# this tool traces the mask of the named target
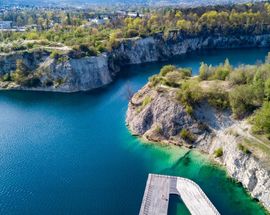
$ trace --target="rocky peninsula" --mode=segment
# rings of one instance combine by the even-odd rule
[[[237,84],[233,83],[233,73],[241,68],[233,70],[227,62],[212,71],[212,75],[218,71],[224,71],[229,68],[231,74],[224,78],[202,78],[205,64],[201,66],[201,72],[200,77],[191,77],[191,72],[187,69],[177,69],[173,66],[169,66],[161,70],[160,74],[155,76],[150,79],[149,83],[136,93],[130,100],[126,117],[126,123],[133,135],[139,136],[149,141],[182,146],[190,148],[196,148],[203,152],[208,154],[217,162],[225,166],[227,171],[230,176],[243,184],[253,197],[257,199],[270,211],[270,171],[269,167],[270,155],[269,157],[270,147],[269,140],[262,135],[258,135],[254,134],[254,128],[251,113],[236,117],[235,111],[230,105],[233,91],[238,88]]]

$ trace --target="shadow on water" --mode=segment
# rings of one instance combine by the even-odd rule
[[[169,200],[168,215],[191,215],[191,214],[186,206],[182,200],[179,196],[174,194],[170,194]]]
[[[174,175],[176,171],[175,171],[180,165],[184,165],[182,166],[188,167],[191,161],[191,158],[189,156],[191,152],[191,150],[188,151],[175,162],[171,167],[161,170],[161,173],[165,175]]]

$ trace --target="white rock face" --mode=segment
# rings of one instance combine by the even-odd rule
[[[39,69],[50,71],[44,76],[53,80],[59,79],[65,82],[58,87],[53,89],[56,91],[72,92],[89,90],[103,86],[111,82],[112,80],[111,74],[108,67],[108,59],[106,54],[95,57],[86,57],[79,59],[71,59],[62,63],[58,63],[54,60],[48,58],[46,62]]]
[[[217,148],[223,148],[223,156],[215,160],[226,167],[228,174],[243,184],[254,198],[258,199],[269,211],[270,209],[270,174],[269,167],[267,167],[257,158],[253,154],[246,154],[240,150],[238,146],[240,139],[240,135],[246,138],[251,136],[245,128],[246,121],[236,121],[232,119],[229,111],[220,112],[210,106],[206,103],[202,103],[200,106],[196,107],[194,117],[189,116],[181,104],[174,99],[174,94],[172,89],[168,90],[152,89],[147,85],[133,96],[129,104],[127,112],[126,123],[132,133],[143,137],[152,141],[172,143],[177,145],[181,145],[182,139],[179,133],[183,128],[191,131],[196,139],[193,143],[188,144],[198,148],[203,151],[212,155]],[[146,106],[142,106],[143,102],[146,97],[153,99]],[[160,126],[159,132],[153,132],[157,125]],[[232,134],[237,131],[238,135]]]
[[[230,176],[234,178],[238,181],[242,183],[245,188],[250,192],[253,197],[257,199],[270,211],[270,172],[268,167],[268,169],[264,166],[260,160],[256,158],[251,154],[245,154],[237,148],[237,139],[232,135],[228,134],[224,134],[224,132],[220,132],[213,140],[211,143],[213,148],[208,152],[212,153],[214,148],[218,146],[223,148],[223,155],[221,160],[220,160],[222,164],[226,166],[227,171]]]

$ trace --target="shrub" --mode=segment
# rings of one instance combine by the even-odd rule
[[[221,148],[219,148],[215,150],[214,153],[215,157],[217,158],[223,156],[223,149]]]
[[[178,101],[186,107],[191,106],[200,101],[203,97],[202,91],[197,82],[193,81],[195,82],[189,80],[183,83],[182,83],[181,87],[177,92],[177,93],[176,97]]]
[[[232,83],[234,85],[246,84],[248,83],[247,78],[247,72],[244,67],[240,68],[239,68],[235,70],[229,74],[229,78],[228,78],[231,84]]]
[[[230,105],[232,109],[233,113],[236,118],[241,118],[248,114],[255,109],[254,101],[256,100],[256,95],[254,94],[254,90],[252,86],[248,85],[241,85],[236,87],[229,93],[229,97]]]
[[[5,82],[9,81],[13,81],[12,80],[10,73],[8,73],[4,74],[1,78],[1,80]]]
[[[142,104],[137,110],[137,113],[140,113],[147,105],[151,103],[152,99],[150,96],[147,96],[143,99]]]
[[[65,83],[64,79],[62,78],[58,78],[55,82],[56,87],[57,87]]]
[[[261,132],[265,133],[268,137],[269,139],[270,135],[270,102],[265,102],[261,108],[255,112],[254,116],[251,121],[253,124],[253,130],[256,132]]]
[[[194,142],[195,140],[195,138],[191,132],[184,128],[180,131],[180,137],[183,139],[188,142]]]
[[[133,29],[129,29],[126,33],[126,38],[130,38],[137,37],[139,34],[137,30]]]
[[[151,87],[152,87],[156,86],[161,83],[162,79],[163,78],[158,75],[153,75],[153,76],[149,78],[150,86]]]
[[[50,87],[53,86],[54,82],[53,84],[53,81],[48,79],[48,81],[47,79],[44,83],[46,87]]]
[[[54,51],[51,52],[50,57],[52,59],[58,59],[60,57],[60,53],[59,52],[54,50]]]
[[[27,45],[26,45],[28,49],[32,49],[34,46],[34,44],[32,43],[27,43]]]
[[[164,77],[164,75],[165,77],[167,73],[177,70],[177,68],[175,66],[171,65],[166,65],[162,67],[160,71],[160,75]]]
[[[208,65],[203,62],[202,62],[199,69],[199,78],[202,80],[207,80],[211,74],[210,75],[210,70]]]
[[[245,154],[250,154],[251,152],[251,151],[247,149],[244,145],[240,144],[237,145],[237,146],[239,150],[243,152]]]
[[[267,79],[265,83],[264,92],[265,96],[268,101],[270,100],[270,78],[268,79]]]
[[[150,102],[151,104],[152,98],[150,96],[146,96],[143,101],[142,103],[142,107],[144,107],[148,105]]]
[[[188,135],[188,133],[187,129],[185,129],[183,128],[180,133],[181,138],[186,139],[187,139]]]
[[[156,133],[162,135],[163,133],[163,131],[161,127],[160,126],[156,126],[154,130]]]
[[[17,83],[20,84],[22,84],[25,79],[26,79],[29,74],[29,70],[27,66],[24,64],[22,60],[17,60],[16,63],[16,68],[15,73],[14,71],[11,75],[11,79]]]
[[[225,109],[230,107],[229,99],[228,94],[228,93],[222,90],[215,88],[210,91],[204,94],[204,96],[207,100],[210,105],[216,108],[221,109]]]
[[[94,47],[86,45],[87,44],[80,44],[79,46],[75,46],[74,45],[73,50],[79,53],[76,54],[81,57],[88,56],[97,56],[97,51]]]
[[[41,82],[39,78],[37,77],[31,77],[33,78],[28,78],[22,81],[21,85],[27,87],[37,87],[41,86]]]
[[[175,82],[174,83],[181,81],[179,80],[182,80],[183,76],[182,78],[182,74],[177,71],[173,71],[171,72],[170,72],[166,74],[166,80],[171,83]]]
[[[208,66],[207,64],[203,63],[202,62],[199,71],[199,78],[202,80],[210,80],[208,79],[217,80],[225,80],[228,76],[232,70],[232,68],[227,58],[224,63],[216,67]]]
[[[189,77],[191,77],[192,73],[192,69],[190,68],[179,68],[177,71],[181,74],[181,78],[183,79]]]
[[[218,67],[215,71],[215,73],[213,77],[213,79],[221,80],[225,80],[227,76],[228,76],[230,71],[227,70],[221,67]]]

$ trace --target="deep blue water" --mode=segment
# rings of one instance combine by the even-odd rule
[[[259,60],[263,60],[267,53],[267,49],[245,49],[243,50],[223,50],[192,54],[174,59],[169,62],[147,64],[123,69],[122,75],[112,84],[104,88],[90,92],[68,94],[33,92],[0,92],[0,197],[0,214],[122,214],[127,215],[138,214],[148,173],[165,173],[187,177],[197,182],[222,214],[264,214],[263,209],[253,200],[249,196],[240,185],[227,178],[224,170],[208,162],[207,157],[195,151],[187,154],[185,149],[141,143],[138,139],[130,135],[125,125],[125,114],[127,107],[126,90],[128,86],[135,90],[141,88],[147,81],[149,76],[159,72],[160,66],[170,63],[179,66],[191,67],[195,75],[201,61],[215,65],[219,63],[228,57],[233,65],[244,63],[255,63]]]

